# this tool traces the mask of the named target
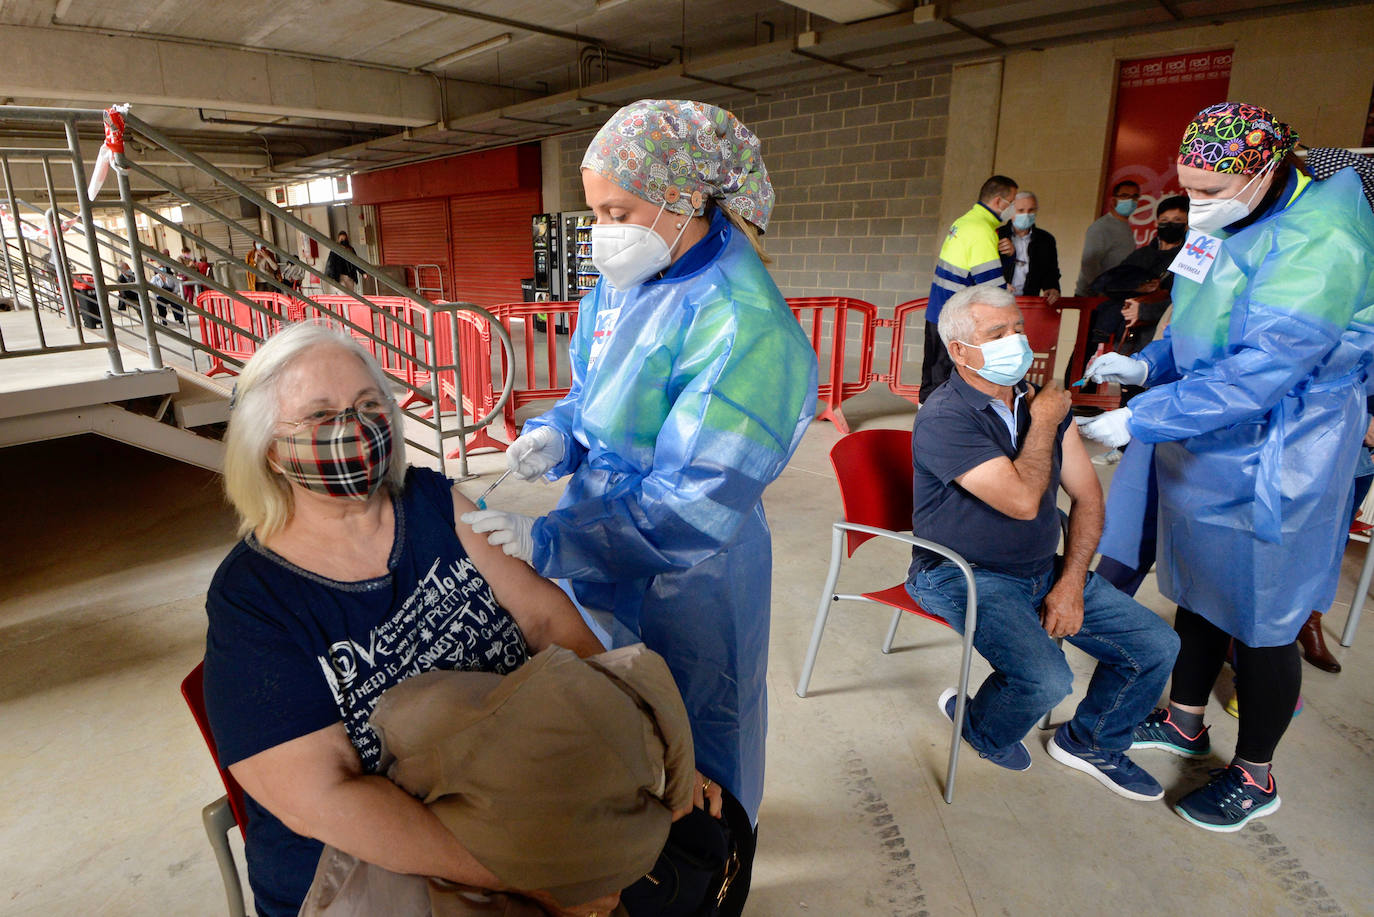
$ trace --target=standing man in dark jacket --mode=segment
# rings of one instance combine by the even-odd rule
[[[1056,241],[1051,234],[1035,225],[1039,202],[1033,192],[1022,190],[1016,194],[1013,204],[1013,217],[997,230],[1003,275],[1011,292],[1017,295],[1044,296],[1048,305],[1053,305],[1060,297],[1060,274],[1058,265]]]

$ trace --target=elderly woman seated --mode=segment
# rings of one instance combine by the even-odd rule
[[[225,488],[240,517],[241,538],[217,571],[207,597],[209,623],[204,673],[207,708],[221,759],[247,792],[246,856],[255,903],[261,915],[295,915],[305,897],[324,843],[395,872],[433,876],[485,889],[500,883],[421,802],[378,773],[380,743],[368,719],[382,692],[408,678],[434,669],[510,673],[534,653],[556,643],[586,657],[603,651],[562,591],[454,519],[474,506],[439,473],[405,464],[399,412],[384,372],[354,340],[317,324],[300,324],[279,333],[262,347],[241,374],[226,443]],[[549,913],[586,914],[613,909],[612,899],[564,910],[550,904]]]

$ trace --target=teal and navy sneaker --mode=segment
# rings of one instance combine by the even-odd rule
[[[1079,742],[1072,737],[1067,722],[1059,727],[1047,747],[1050,756],[1060,763],[1088,774],[1118,795],[1134,800],[1151,801],[1161,799],[1164,794],[1163,788],[1150,774],[1136,764],[1123,752],[1108,752]]]
[[[1131,750],[1150,749],[1164,750],[1177,755],[1189,757],[1199,757],[1207,755],[1210,750],[1209,727],[1205,726],[1194,736],[1188,736],[1179,729],[1170,718],[1167,709],[1156,709],[1142,722],[1133,729]]]
[[[1252,818],[1278,811],[1281,802],[1272,773],[1268,777],[1267,789],[1256,783],[1244,769],[1236,765],[1211,771],[1211,781],[1182,798],[1174,808],[1187,821],[1206,830],[1218,832],[1237,832]]]

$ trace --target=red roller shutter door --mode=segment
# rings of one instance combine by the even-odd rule
[[[524,189],[490,194],[460,196],[451,199],[451,214],[453,299],[485,306],[522,301],[520,280],[533,274],[533,259],[531,232],[531,216],[541,212],[542,198],[538,189]]]
[[[381,264],[386,265],[406,265],[437,264],[445,275],[449,269],[449,253],[448,198],[438,198],[429,200],[385,203],[376,205],[377,223],[379,228]]]

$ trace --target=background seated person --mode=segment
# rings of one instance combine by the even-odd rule
[[[1009,220],[997,229],[1003,274],[1010,290],[1016,295],[1044,296],[1047,305],[1053,305],[1060,297],[1060,275],[1055,237],[1037,226],[1038,200],[1033,192],[1021,190],[1016,193]]]
[[[1167,681],[1179,640],[1161,619],[1087,570],[1102,530],[1103,500],[1098,480],[1069,414],[1070,396],[1053,384],[1037,394],[1022,380],[1032,358],[1021,316],[1010,292],[984,285],[954,295],[941,313],[939,329],[957,372],[920,408],[913,429],[914,487],[913,532],[957,551],[973,566],[979,601],[974,646],[994,669],[965,708],[964,738],[985,758],[1011,770],[1029,769],[1032,759],[1022,740],[1033,726],[1071,691],[1072,673],[1054,638],[1064,638],[1099,661],[1086,695],[1071,719],[1057,730],[1047,748],[1054,760],[1087,773],[1126,799],[1155,800],[1164,794],[1158,782],[1125,755],[1135,723],[1152,708]],[[932,552],[915,548],[906,589],[924,607],[963,631],[966,582],[957,566]],[[1054,556],[1060,532],[1056,495],[1061,483],[1070,498],[1069,533],[1061,570]],[[939,699],[940,710],[952,719],[958,692],[950,688]]]
[[[406,465],[398,410],[385,372],[350,337],[309,322],[292,326],[269,340],[242,370],[226,439],[225,482],[244,536],[219,567],[207,595],[208,631],[204,676],[207,709],[220,756],[247,793],[246,860],[258,914],[274,917],[298,913],[325,842],[386,869],[490,888],[497,881],[420,801],[377,773],[380,743],[367,720],[384,690],[414,675],[437,669],[508,673],[554,642],[586,657],[603,651],[561,590],[454,519],[474,507],[442,474]],[[610,910],[606,902],[567,913]]]

